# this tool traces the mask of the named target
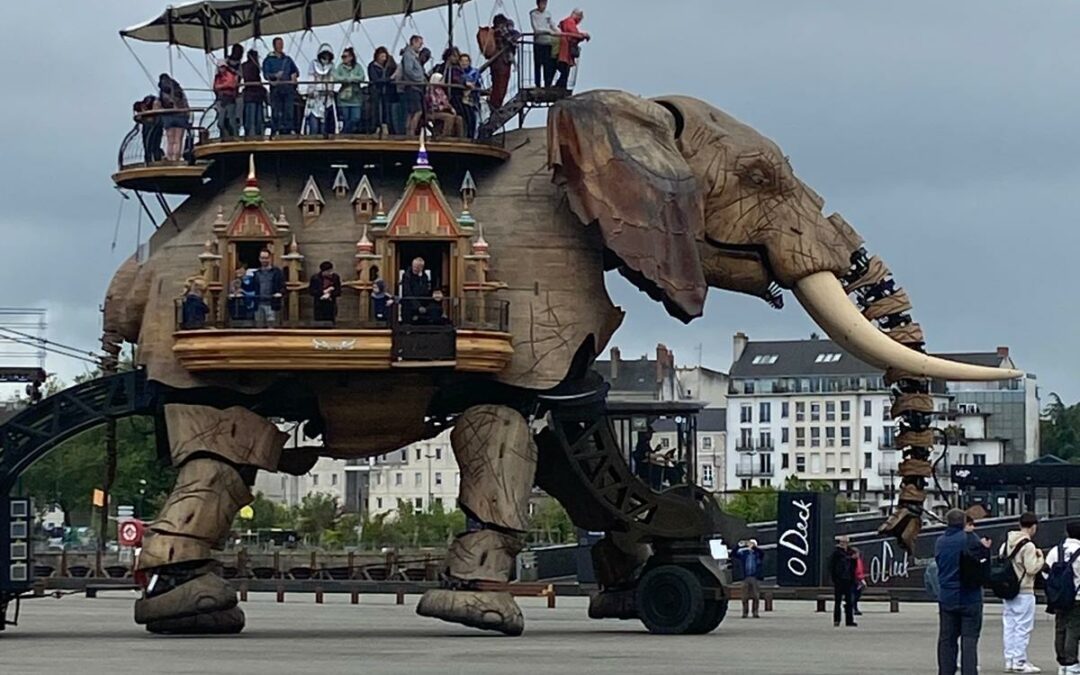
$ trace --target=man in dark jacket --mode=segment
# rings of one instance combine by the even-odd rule
[[[325,261],[320,264],[320,272],[311,277],[309,288],[309,292],[314,302],[314,318],[316,322],[333,324],[336,318],[336,306],[337,298],[342,294],[342,283],[340,277],[333,269],[333,264],[329,261]]]
[[[855,584],[855,568],[856,562],[847,536],[840,536],[829,562],[830,573],[834,588],[834,626],[840,626],[840,611],[842,601],[844,608],[845,626],[856,627],[853,612],[853,595]]]
[[[281,269],[272,265],[272,256],[268,250],[262,250],[259,255],[260,267],[253,273],[253,282],[255,297],[255,318],[256,326],[261,328],[274,327],[278,321],[277,314],[282,306],[282,300],[285,290],[284,276]]]
[[[412,261],[410,269],[404,273],[399,291],[402,299],[402,320],[407,323],[418,323],[425,321],[429,303],[425,300],[432,298],[432,283],[425,271],[425,261],[418,257]]]
[[[988,572],[990,557],[987,551],[991,542],[985,538],[981,540],[973,533],[973,523],[963,511],[952,509],[946,515],[947,530],[935,543],[935,559],[938,568],[939,594],[938,674],[953,675],[956,671],[959,640],[961,657],[961,675],[977,675],[978,642],[982,624],[982,582]]]
[[[753,618],[759,618],[760,581],[764,574],[764,552],[759,548],[756,539],[751,539],[745,542],[741,542],[734,556],[741,562],[743,577],[741,593],[742,607],[742,618],[748,618],[750,606],[752,601],[752,614]]]

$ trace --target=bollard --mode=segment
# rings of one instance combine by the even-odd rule
[[[766,592],[764,595],[764,612],[773,612],[773,602],[774,600],[772,592]]]
[[[823,597],[818,597],[817,600],[816,612],[823,613],[827,611],[827,600]]]
[[[324,597],[323,590],[321,586],[315,586],[315,604],[323,604]]]
[[[350,601],[351,599],[351,604],[355,605],[359,604],[359,600],[360,594],[358,589],[355,588],[351,590],[351,594]]]
[[[285,600],[285,592],[283,580],[279,578],[276,584],[276,601],[279,603],[283,603]]]
[[[896,597],[890,596],[889,602],[890,604],[890,613],[899,613],[900,609],[899,608],[899,601]]]
[[[239,600],[242,602],[248,602],[248,583],[246,579],[240,581],[239,588]]]
[[[553,585],[548,585],[544,592],[547,597],[547,607],[550,609],[554,609],[556,606],[556,593]]]
[[[402,590],[397,590],[396,595],[396,605],[404,605],[405,597],[405,592]]]

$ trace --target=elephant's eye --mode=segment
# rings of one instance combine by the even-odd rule
[[[754,162],[741,168],[739,172],[740,177],[745,184],[749,186],[761,189],[767,189],[775,185],[775,174],[772,167],[764,162]]]

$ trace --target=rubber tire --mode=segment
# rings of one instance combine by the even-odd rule
[[[705,610],[699,619],[699,621],[692,626],[689,632],[691,634],[706,634],[711,632],[716,629],[725,618],[728,608],[728,600],[726,598],[719,600],[706,600]]]
[[[711,618],[706,615],[706,600],[703,587],[697,575],[688,569],[674,565],[664,565],[652,569],[643,576],[637,588],[636,600],[639,618],[651,634],[689,634],[694,632],[694,626],[705,626]]]

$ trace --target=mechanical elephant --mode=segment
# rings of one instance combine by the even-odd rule
[[[604,271],[615,269],[684,323],[702,314],[708,287],[751,294],[779,308],[787,289],[826,333],[860,359],[884,369],[894,388],[893,416],[899,420],[903,486],[896,512],[883,528],[909,543],[918,532],[930,464],[932,406],[927,380],[1003,380],[1021,373],[949,362],[925,354],[922,331],[910,316],[911,302],[882,262],[864,251],[862,238],[838,215],[822,214],[823,199],[797,178],[779,147],[758,132],[702,101],[677,96],[646,100],[621,91],[594,91],[562,100],[550,112],[547,128],[507,132],[505,142],[512,155],[506,163],[473,170],[481,190],[471,208],[492,251],[492,271],[508,304],[513,353],[504,369],[487,377],[388,373],[339,374],[282,372],[192,374],[176,362],[171,319],[183,279],[179,260],[198,252],[215,219],[212,200],[194,197],[176,212],[176,227],[157,231],[149,259],[137,269],[129,262],[116,277],[105,306],[107,343],[136,338],[148,377],[179,393],[163,412],[170,458],[181,469],[177,487],[151,528],[139,565],[156,581],[136,608],[136,620],[156,632],[230,632],[244,626],[234,595],[209,565],[211,547],[225,534],[235,512],[252,497],[249,488],[255,469],[306,472],[317,454],[359,458],[384,453],[436,433],[425,420],[444,419],[455,424],[451,440],[462,473],[460,501],[472,526],[450,545],[442,588],[426,593],[417,610],[421,614],[515,635],[523,630],[522,615],[510,594],[483,590],[483,583],[507,581],[526,526],[527,500],[538,470],[559,499],[560,467],[545,467],[537,414],[545,397],[581,391],[591,364],[623,319],[604,289]],[[330,203],[317,226],[294,230],[306,249],[330,257],[346,252],[359,234],[350,217],[336,220]],[[300,458],[282,449],[284,438],[265,417],[284,417],[314,423],[326,446]],[[642,568],[638,542],[616,543],[606,559],[609,583],[632,581]],[[299,193],[306,171],[279,173],[277,191]]]

